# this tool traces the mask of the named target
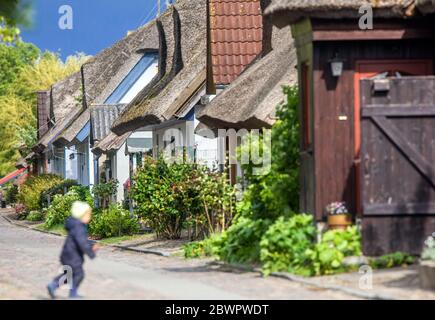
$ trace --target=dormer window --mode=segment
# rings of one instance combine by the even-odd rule
[[[127,104],[131,102],[142,89],[146,87],[157,74],[158,72],[158,53],[151,52],[153,53],[145,53],[139,61],[113,92],[107,99],[104,104]]]

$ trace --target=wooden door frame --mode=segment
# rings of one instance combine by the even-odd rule
[[[389,69],[394,68],[401,70],[413,75],[433,75],[433,61],[430,59],[382,59],[380,60],[357,60],[355,64],[354,83],[354,153],[355,175],[355,191],[356,211],[361,213],[362,204],[361,203],[360,168],[361,131],[361,99],[360,80],[366,78],[371,77],[385,70],[387,65]]]

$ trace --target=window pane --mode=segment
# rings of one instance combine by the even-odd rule
[[[158,57],[157,53],[146,53],[141,59],[124,79],[104,103],[108,104],[127,103],[131,102],[136,95],[153,79],[158,72]]]

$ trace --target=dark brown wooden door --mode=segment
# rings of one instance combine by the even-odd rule
[[[419,254],[424,241],[435,229],[435,77],[394,77],[382,79],[361,80],[361,184],[363,220],[363,247],[366,254],[377,255],[399,250]]]

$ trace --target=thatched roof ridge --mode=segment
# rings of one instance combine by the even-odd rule
[[[160,52],[160,76],[158,80],[145,88],[126,108],[112,126],[112,131],[119,134],[134,130],[147,125],[158,124],[171,118],[177,110],[183,106],[205,81],[206,77],[206,0],[179,0],[168,10],[166,14],[159,18]]]
[[[54,139],[52,143],[57,147],[66,146],[73,142],[75,138],[83,128],[90,120],[90,112],[88,108],[80,114],[75,117],[67,128],[59,135]]]
[[[283,85],[294,85],[297,81],[296,58],[296,54],[289,28],[285,28],[281,30],[274,28],[273,33],[273,50],[263,57],[259,58],[242,73],[235,81],[219,94],[199,113],[198,118],[201,122],[211,128],[233,128],[237,129],[242,128],[250,129],[266,127],[270,127],[275,121],[275,110],[277,105],[284,100],[284,95],[282,89]]]
[[[337,19],[348,18],[360,18],[359,8],[364,5],[370,5],[373,9],[374,18],[408,18],[431,12],[428,8],[435,6],[433,0],[272,0],[265,12],[265,16],[285,17],[288,23],[292,23],[304,17]]]

